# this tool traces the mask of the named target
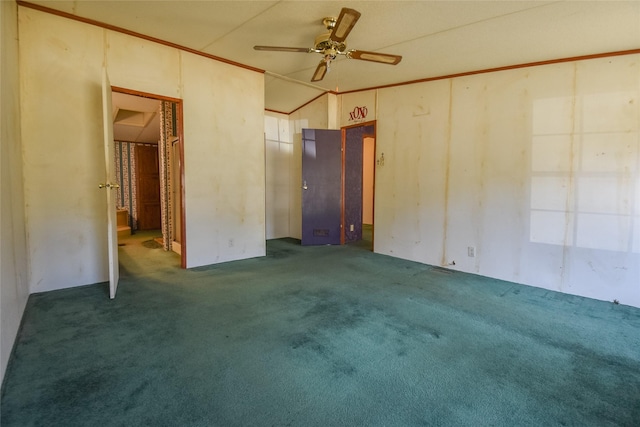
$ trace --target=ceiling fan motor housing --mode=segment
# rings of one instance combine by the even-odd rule
[[[336,42],[330,39],[331,32],[327,32],[320,35],[316,37],[314,45],[316,51],[321,52],[325,52],[328,50],[335,50],[337,54],[344,54],[347,47],[345,42]]]

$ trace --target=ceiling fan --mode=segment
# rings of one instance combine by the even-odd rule
[[[313,48],[280,47],[276,46],[254,46],[254,50],[267,51],[298,52],[309,53],[321,53],[323,57],[316,69],[311,80],[313,82],[322,80],[329,69],[331,62],[336,59],[338,55],[344,55],[348,58],[376,62],[393,65],[398,64],[402,58],[401,56],[353,49],[347,51],[346,38],[351,31],[361,15],[358,11],[348,8],[343,8],[338,18],[332,17],[324,18],[322,22],[329,31],[316,37]]]

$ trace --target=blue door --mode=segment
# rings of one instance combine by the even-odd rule
[[[339,245],[341,241],[341,203],[342,145],[341,130],[302,129],[302,177],[303,181],[302,198],[302,245]]]

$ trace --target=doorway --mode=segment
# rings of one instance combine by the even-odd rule
[[[343,151],[344,155],[343,166],[343,217],[344,243],[357,245],[373,252],[374,218],[375,159],[375,121],[343,128]]]
[[[149,239],[147,247],[153,247],[175,252],[180,256],[180,264],[183,269],[186,265],[186,255],[184,237],[184,183],[182,131],[182,100],[114,87],[112,96],[116,173],[119,186],[117,201],[118,209],[118,237],[124,239],[138,233],[144,233]]]
[[[352,244],[373,251],[373,204],[375,180],[375,122],[368,122],[340,130],[310,129],[302,129],[302,245],[325,245]]]

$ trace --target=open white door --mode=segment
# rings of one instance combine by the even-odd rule
[[[105,182],[98,186],[106,191],[107,207],[108,259],[110,299],[115,298],[119,277],[118,249],[117,234],[116,196],[113,190],[119,188],[115,178],[114,144],[113,135],[112,104],[112,92],[106,69],[103,69],[102,89],[103,120],[105,161],[106,171]]]

